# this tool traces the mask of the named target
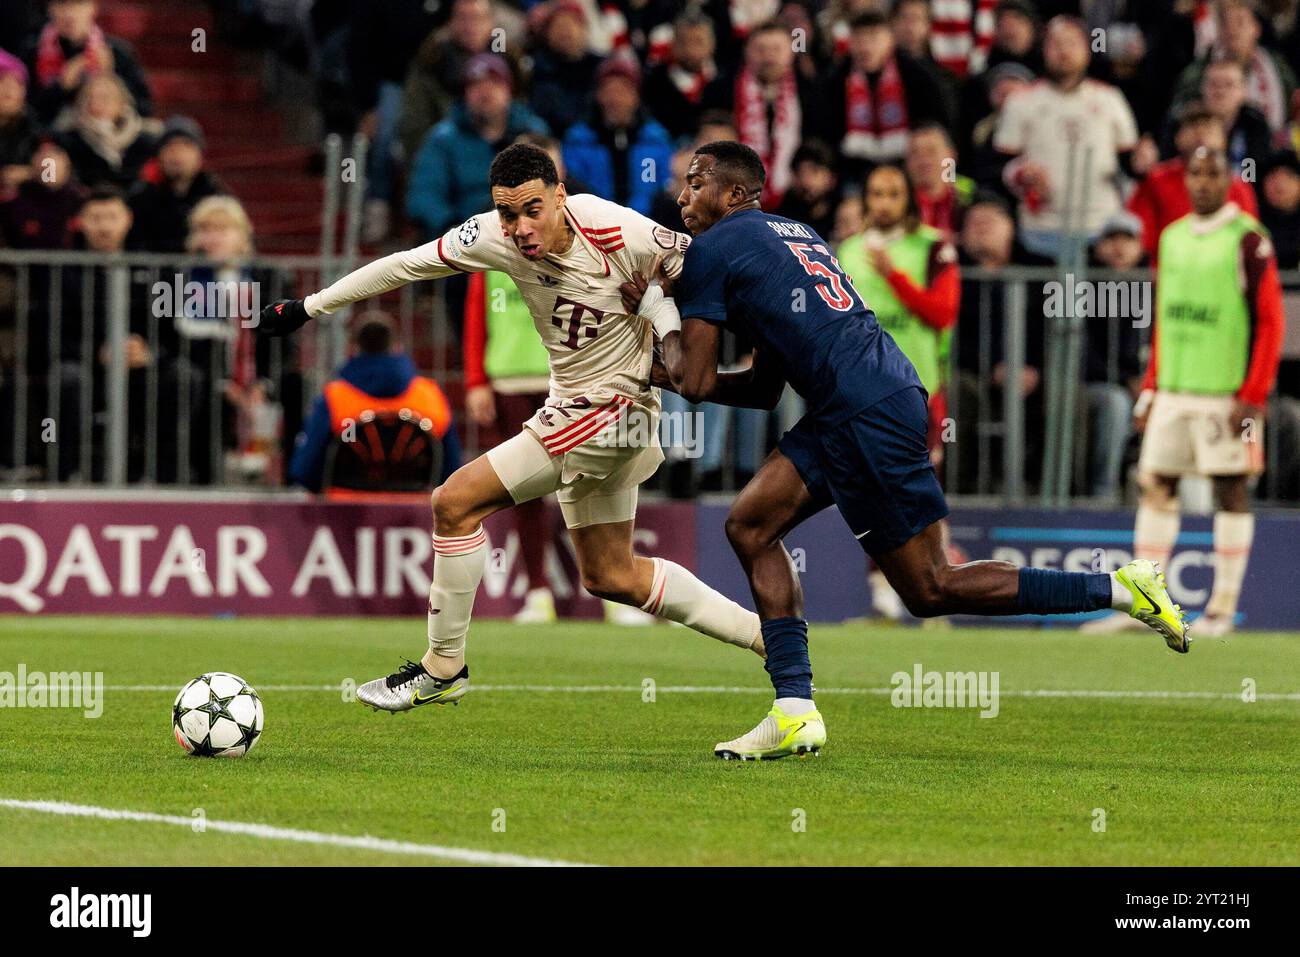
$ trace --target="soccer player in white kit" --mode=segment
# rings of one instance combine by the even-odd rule
[[[664,457],[658,442],[659,396],[651,381],[654,338],[681,326],[670,300],[629,316],[619,289],[636,274],[653,275],[660,260],[670,276],[679,274],[689,237],[657,225],[636,212],[591,195],[568,196],[550,157],[538,147],[515,143],[494,158],[489,179],[495,210],[477,215],[427,245],[377,260],[303,300],[279,301],[263,310],[259,327],[265,335],[287,335],[311,319],[415,281],[490,270],[508,272],[528,305],[550,357],[550,397],[519,434],[459,469],[432,494],[434,567],[428,607],[428,648],[423,659],[361,686],[357,700],[375,708],[399,713],[424,704],[455,702],[470,690],[464,647],[474,600],[489,552],[483,521],[496,511],[555,492],[572,538],[584,587],[598,597],[631,605],[763,655],[759,618],[671,561],[634,556],[632,545],[638,485],[654,473]]]

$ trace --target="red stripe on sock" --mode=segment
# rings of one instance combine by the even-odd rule
[[[651,615],[660,616],[662,611],[662,604],[666,586],[667,572],[664,568],[664,574],[659,587],[658,592],[654,597],[647,610]]]
[[[452,538],[446,539],[434,538],[434,549],[436,554],[452,556],[467,553],[476,549],[486,543],[486,531],[481,531],[469,539]]]

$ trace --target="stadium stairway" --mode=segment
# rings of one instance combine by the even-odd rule
[[[199,0],[100,0],[99,23],[108,33],[130,41],[148,75],[155,102],[155,114],[162,119],[178,113],[198,120],[208,139],[207,165],[246,206],[254,225],[257,249],[263,254],[316,253],[320,248],[322,188],[320,173],[311,171],[317,149],[291,140],[285,115],[274,105],[263,88],[258,54],[244,54],[217,41],[211,11]],[[419,368],[436,376],[456,408],[462,408],[463,390],[458,378],[437,376],[435,370],[460,368],[459,344],[453,339],[440,351],[433,344],[432,326],[435,320],[430,301],[420,296],[416,301],[412,342],[407,344]],[[207,53],[199,54],[192,51],[194,29],[207,31]],[[393,293],[381,298],[382,305],[396,314],[399,294]],[[367,247],[362,250],[363,258],[375,251]],[[342,235],[342,213],[337,228]],[[457,415],[463,430],[465,417]]]
[[[148,76],[155,100],[155,113],[161,120],[176,113],[191,116],[200,123],[208,139],[207,165],[245,205],[254,224],[257,246],[262,253],[311,253],[319,248],[321,192],[320,177],[309,170],[314,150],[289,140],[284,117],[268,100],[262,87],[256,60],[217,42],[211,11],[197,0],[101,0],[99,23],[108,32],[132,43]],[[206,31],[206,53],[193,52],[193,30]]]

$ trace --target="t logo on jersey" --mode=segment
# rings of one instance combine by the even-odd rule
[[[593,339],[598,336],[598,325],[603,319],[606,312],[563,297],[557,297],[551,320],[553,326],[564,331],[567,324],[567,337],[562,344],[571,349],[579,349],[582,338]],[[559,313],[561,306],[571,306],[568,318],[562,317]],[[584,316],[590,316],[593,321],[589,324],[584,325]]]

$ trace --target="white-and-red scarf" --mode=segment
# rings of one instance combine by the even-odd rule
[[[48,86],[59,81],[67,61],[61,45],[58,32],[53,24],[48,24],[40,35],[36,60],[36,76],[39,86]],[[92,26],[85,45],[86,76],[113,69],[111,52],[104,33],[98,26]]]
[[[897,158],[906,149],[909,121],[905,92],[896,59],[892,56],[882,69],[873,94],[866,74],[852,69],[845,80],[845,134],[841,147],[845,155],[878,162]]]
[[[801,141],[802,111],[794,71],[790,71],[780,80],[775,95],[771,100],[772,120],[769,128],[768,115],[769,100],[760,82],[748,66],[738,73],[735,86],[735,111],[737,131],[740,141],[754,149],[762,159],[767,172],[767,182],[762,199],[764,207],[771,208],[779,203],[791,181],[791,160]]]
[[[668,75],[674,86],[689,103],[698,104],[705,88],[716,76],[716,68],[711,62],[706,64],[701,71],[691,71],[674,63],[668,69]]]
[[[931,55],[940,65],[960,78],[982,72],[987,61],[987,55],[993,43],[997,0],[943,0],[932,4],[932,17],[930,47]]]

